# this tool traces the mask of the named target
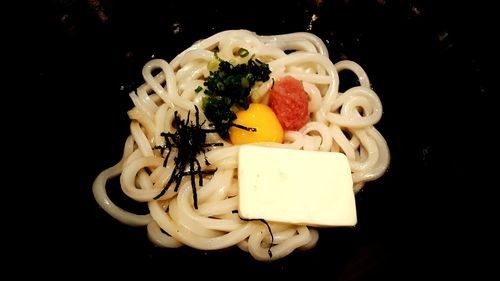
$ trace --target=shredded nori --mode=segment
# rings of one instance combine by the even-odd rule
[[[274,242],[274,237],[271,229],[269,224],[263,219],[257,219],[260,221],[265,224],[268,229],[269,232],[271,237],[271,241],[270,245],[268,249],[268,254],[271,259],[272,257],[272,253],[271,249]]]
[[[178,153],[174,160],[175,165],[169,180],[163,190],[153,199],[157,199],[165,194],[170,186],[175,182],[175,191],[177,192],[183,177],[190,176],[193,195],[194,207],[198,209],[197,195],[195,177],[197,174],[199,179],[199,186],[203,186],[203,175],[207,175],[214,174],[217,169],[202,170],[199,162],[196,157],[202,152],[205,156],[207,146],[208,147],[222,146],[222,143],[206,143],[206,137],[208,133],[215,133],[216,129],[203,129],[204,122],[200,125],[199,118],[199,109],[195,105],[195,125],[190,120],[190,112],[188,112],[187,119],[183,121],[179,118],[177,110],[174,114],[173,126],[177,129],[174,133],[165,132],[161,133],[165,140],[165,144],[160,146],[156,146],[155,149],[159,149],[162,155],[167,151],[163,164],[166,167],[170,155],[175,147]],[[205,164],[210,165],[209,160],[205,157]],[[189,171],[185,170],[189,165]]]
[[[274,241],[274,237],[270,226],[267,221],[266,221],[263,219],[250,219],[242,218],[240,217],[241,220],[246,221],[255,221],[257,220],[265,224],[269,232],[271,237],[271,241],[270,245],[268,249],[268,254],[271,259],[272,257],[272,253],[271,249],[273,245]],[[238,210],[233,210],[232,213],[238,213]]]

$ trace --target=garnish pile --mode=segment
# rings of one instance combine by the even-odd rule
[[[178,191],[181,181],[184,176],[190,176],[193,195],[194,205],[195,209],[198,209],[195,176],[198,175],[199,181],[199,186],[203,186],[203,175],[214,174],[217,169],[202,170],[200,163],[197,159],[197,155],[201,153],[205,154],[207,147],[222,146],[222,143],[206,143],[206,139],[207,133],[215,133],[214,129],[203,129],[199,121],[199,110],[195,105],[195,125],[190,120],[190,111],[185,121],[181,120],[176,111],[174,115],[173,125],[177,130],[173,133],[164,132],[160,134],[165,138],[165,145],[154,147],[159,150],[163,156],[168,149],[163,165],[166,168],[170,154],[174,148],[178,151],[177,155],[174,159],[175,166],[169,180],[163,190],[153,199],[157,199],[164,195],[172,183],[176,183],[174,191]],[[210,166],[209,162],[205,155],[205,164]],[[189,170],[185,169],[189,166]]]
[[[232,123],[236,118],[235,110],[248,109],[249,105],[249,97],[251,89],[258,81],[263,82],[267,81],[271,72],[268,65],[257,59],[250,58],[247,63],[234,65],[227,61],[222,60],[216,55],[219,62],[218,69],[214,71],[210,71],[210,75],[204,83],[205,88],[204,90],[205,96],[203,100],[203,106],[204,112],[207,118],[215,127],[215,131],[224,139],[228,139],[229,135],[228,131],[231,126],[235,126],[250,130],[251,129]],[[248,51],[242,48],[237,53],[242,57],[248,56]],[[203,87],[199,87],[195,91],[200,92]]]

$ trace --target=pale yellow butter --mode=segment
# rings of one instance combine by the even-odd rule
[[[238,169],[239,189],[239,214],[242,218],[253,219],[260,219],[279,222],[323,226],[354,226],[357,222],[355,199],[350,167],[346,156],[341,153],[296,150],[245,145],[240,148]]]

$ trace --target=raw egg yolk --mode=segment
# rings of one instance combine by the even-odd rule
[[[229,131],[230,139],[233,144],[245,144],[259,142],[273,142],[282,143],[284,131],[278,119],[272,109],[266,105],[258,103],[250,103],[248,110],[242,110],[236,113],[237,117],[233,122],[233,123],[250,128],[255,128],[256,132],[249,131],[232,126]]]

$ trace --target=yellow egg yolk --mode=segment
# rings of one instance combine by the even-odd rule
[[[282,143],[284,131],[275,114],[271,108],[266,105],[258,103],[251,103],[248,109],[240,111],[236,113],[237,117],[233,122],[233,123],[250,128],[255,128],[256,132],[249,131],[232,126],[229,131],[230,139],[233,144],[245,144],[259,142],[273,142]]]

